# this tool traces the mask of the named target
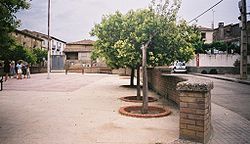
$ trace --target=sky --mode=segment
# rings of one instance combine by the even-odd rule
[[[85,39],[90,39],[94,40],[95,38],[90,36],[89,33],[95,24],[100,23],[103,15],[111,14],[118,10],[123,13],[125,13],[132,9],[147,8],[151,0],[51,0],[51,35],[67,42],[72,42]],[[21,11],[17,13],[17,18],[21,20],[22,24],[19,29],[27,29],[40,32],[47,34],[47,19],[48,13],[47,9],[48,4],[48,0],[32,0],[30,9]],[[214,8],[214,18],[215,28],[218,27],[218,22],[224,22],[225,25],[239,22],[237,18],[240,14],[238,7],[238,0],[225,0]],[[221,0],[182,0],[182,4],[179,13],[178,12],[179,19],[184,19],[188,21],[192,20],[194,18]],[[204,15],[197,20],[192,23],[200,26],[211,27],[213,19],[213,12],[209,11]],[[250,9],[250,0],[247,0],[247,9]]]

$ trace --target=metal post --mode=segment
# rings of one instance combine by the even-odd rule
[[[241,33],[241,58],[240,69],[240,73],[241,79],[247,79],[247,19],[246,14],[247,16],[246,7],[246,0],[241,0],[240,10],[241,12],[241,20],[242,24]]]
[[[50,4],[51,4],[50,0],[48,0],[48,38],[47,36],[48,40],[48,56],[47,60],[48,58],[47,63],[47,72],[48,74],[47,79],[50,79]]]
[[[148,87],[147,72],[147,57],[146,59],[147,50],[146,52],[147,46],[143,45],[142,48],[142,54],[143,58],[142,60],[143,76],[143,98],[142,113],[144,114],[148,113]]]

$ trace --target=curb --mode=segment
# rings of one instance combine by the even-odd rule
[[[148,106],[148,111],[157,111],[160,113],[150,113],[142,114],[141,112],[142,106],[124,106],[119,109],[119,113],[122,115],[131,117],[140,118],[156,118],[163,117],[167,116],[171,114],[171,112],[169,108],[165,108],[157,106]]]
[[[221,77],[209,75],[196,73],[190,73],[191,75],[195,75],[199,76],[212,78],[217,79],[229,81],[238,83],[250,85],[250,81],[235,79],[236,78],[231,78]]]

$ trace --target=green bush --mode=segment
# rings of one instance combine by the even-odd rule
[[[209,74],[218,74],[217,70],[215,69],[211,69],[209,72]]]
[[[202,70],[201,73],[202,74],[207,74],[207,71],[206,70]]]

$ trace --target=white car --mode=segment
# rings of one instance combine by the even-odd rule
[[[186,62],[179,62],[175,63],[175,64],[173,68],[173,72],[176,73],[187,73],[187,69],[185,63]]]

